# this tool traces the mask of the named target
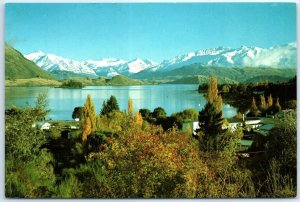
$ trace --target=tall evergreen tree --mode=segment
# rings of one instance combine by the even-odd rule
[[[119,106],[117,100],[115,96],[111,96],[107,103],[110,107],[111,111],[115,111],[113,110],[119,111]]]
[[[199,112],[199,129],[195,130],[198,134],[200,131],[200,139],[202,146],[200,147],[204,150],[212,151],[216,149],[217,149],[217,136],[222,134],[223,128],[222,130],[223,121],[222,112],[218,112],[213,104],[209,103],[207,103],[202,111]]]
[[[83,109],[82,118],[82,127],[83,131],[82,140],[85,141],[87,140],[88,134],[89,136],[91,132],[96,129],[96,115],[95,108],[90,95],[88,95]]]
[[[207,93],[208,101],[205,106],[199,113],[198,119],[199,121],[199,127],[196,131],[198,135],[200,143],[200,147],[204,150],[209,151],[214,151],[218,149],[218,140],[222,135],[223,131],[222,126],[224,122],[223,114],[222,109],[222,99],[220,95],[218,95],[217,80],[215,77],[211,77],[210,82],[208,86],[208,91]]]
[[[75,119],[77,118],[82,119],[83,113],[83,107],[79,106],[77,107],[75,107],[73,113],[72,114],[72,118]]]
[[[105,101],[103,101],[102,108],[100,113],[102,114],[100,115],[106,115],[114,111],[119,111],[119,106],[117,100],[115,96],[111,96],[109,100]]]

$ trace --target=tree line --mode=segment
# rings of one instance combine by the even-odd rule
[[[220,93],[225,101],[230,104],[237,108],[239,112],[244,113],[251,109],[252,105],[254,107],[253,100],[255,100],[255,104],[258,108],[259,111],[255,112],[255,114],[265,116],[263,115],[275,113],[282,109],[296,109],[296,101],[297,97],[296,92],[296,77],[295,77],[286,82],[278,83],[269,83],[268,81],[253,83],[226,84],[218,85],[218,89],[220,89]],[[199,93],[205,93],[208,87],[207,83],[202,85],[199,85],[198,90]],[[270,109],[270,102],[273,102],[273,105]]]

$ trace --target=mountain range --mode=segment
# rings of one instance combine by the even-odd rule
[[[110,58],[104,58],[100,60],[94,60],[78,61],[65,58],[52,54],[47,54],[41,51],[38,51],[24,56],[30,60],[37,64],[42,69],[57,75],[68,72],[72,76],[80,76],[95,77],[104,76],[110,78],[117,75],[122,75],[129,76],[151,67],[158,65],[156,63],[150,60],[143,60],[138,58],[130,61],[126,61],[122,59]]]
[[[41,68],[56,75],[58,77],[64,74],[64,77],[77,76],[97,77],[102,76],[110,78],[117,75],[123,75],[135,78],[147,79],[161,76],[165,76],[169,73],[183,72],[178,70],[198,63],[197,68],[208,68],[212,67],[225,68],[243,68],[247,67],[264,68],[270,67],[275,68],[296,68],[296,57],[297,53],[296,42],[283,45],[270,47],[271,48],[263,48],[252,46],[253,47],[242,46],[238,48],[220,47],[196,51],[176,56],[173,58],[158,63],[148,59],[139,59],[139,58],[129,61],[113,58],[105,58],[98,60],[93,60],[79,61],[66,58],[52,54],[48,54],[41,51],[31,53],[24,56],[28,59],[34,62]]]

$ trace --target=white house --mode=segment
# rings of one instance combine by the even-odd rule
[[[41,126],[41,130],[49,130],[51,126],[51,124],[47,122],[46,122]]]
[[[189,122],[183,123],[182,129],[183,131],[187,129],[188,128],[190,130],[192,130],[192,134],[195,135],[196,135],[196,134],[195,130],[198,129],[199,129],[199,122],[197,121],[193,121],[195,122]]]
[[[252,120],[246,120],[245,123],[247,125],[256,125],[261,123],[261,120],[259,119],[256,119]]]
[[[231,122],[233,123],[228,123],[228,127],[233,130],[235,130],[239,127],[242,127],[243,125],[243,123],[241,122]]]

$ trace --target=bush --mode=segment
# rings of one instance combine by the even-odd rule
[[[76,81],[72,79],[70,80],[68,80],[64,81],[60,87],[63,88],[82,88],[84,87],[82,82]]]

